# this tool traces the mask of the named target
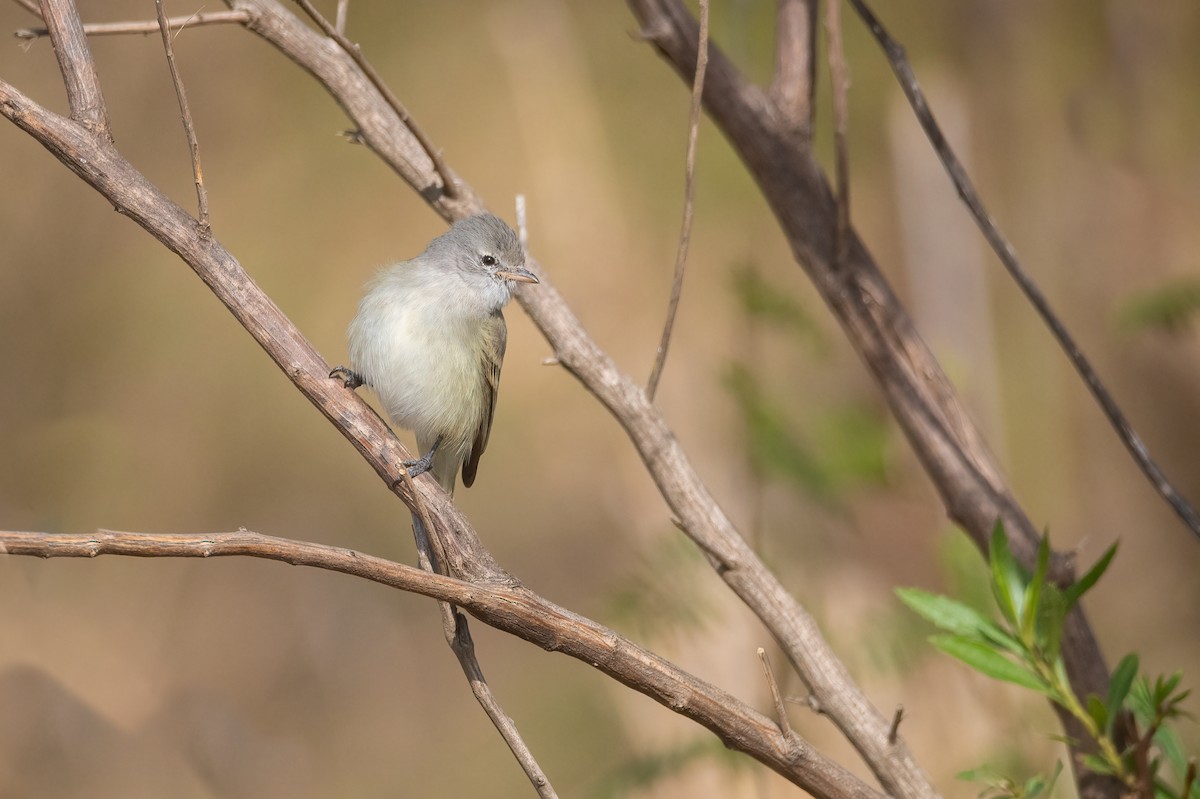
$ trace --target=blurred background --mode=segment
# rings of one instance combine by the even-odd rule
[[[471,697],[430,601],[339,575],[244,559],[41,561],[0,558],[0,795],[16,797],[528,797],[529,785]],[[0,125],[0,443],[0,527],[11,530],[260,531],[414,562],[408,514],[342,437],[300,396],[188,268],[9,123]],[[794,263],[764,202],[720,134],[706,122],[700,132],[696,220],[681,311],[658,402],[715,496],[821,626],[880,709],[907,708],[902,732],[947,796],[978,792],[952,775],[988,763],[1019,776],[1051,771],[1062,751],[1044,738],[1058,728],[1044,701],[972,674],[924,644],[928,631],[897,603],[892,588],[910,584],[978,600],[985,590],[979,558],[951,524],[865,370]],[[1200,330],[1185,315],[1200,274],[1200,6],[1192,3],[897,0],[877,9],[908,51],[941,121],[997,219],[1177,486],[1200,503]],[[352,3],[348,28],[454,168],[510,221],[515,193],[528,196],[531,248],[595,339],[637,380],[648,374],[662,324],[681,215],[688,89],[634,32],[623,3],[493,2]],[[1086,604],[1111,664],[1133,649],[1151,674],[1185,669],[1185,685],[1200,677],[1200,546],[1150,489],[1045,331],[982,244],[916,126],[877,47],[847,8],[854,221],[978,420],[1033,521],[1087,564],[1119,539],[1118,559]],[[768,713],[771,703],[754,649],[764,645],[785,672],[770,638],[683,539],[618,425],[563,369],[541,364],[551,351],[515,304],[496,426],[475,487],[457,498],[499,560],[534,591],[608,624]],[[346,362],[344,333],[365,282],[380,265],[417,254],[445,225],[365,149],[344,143],[347,119],[312,80],[245,29],[222,25],[184,31],[174,42],[200,140],[215,233],[332,364]],[[562,796],[793,796],[797,790],[679,717],[578,663],[473,624],[484,672]],[[187,150],[158,35],[92,39],[117,142],[123,153],[186,208],[195,208]],[[774,4],[768,0],[714,2],[713,38],[757,81],[771,76]],[[9,40],[0,50],[0,77],[53,109],[66,109],[50,42]],[[797,705],[791,718],[798,731],[859,772],[864,769],[828,723]],[[80,2],[87,21],[154,18],[151,0]],[[816,146],[830,164],[828,76],[823,60]],[[0,4],[0,32],[37,22],[15,3]],[[173,16],[200,9],[170,0]]]

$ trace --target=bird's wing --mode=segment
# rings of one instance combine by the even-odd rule
[[[463,464],[463,484],[469,488],[474,482],[480,458],[488,443],[498,392],[501,368],[506,348],[507,331],[503,315],[498,311],[485,322],[481,356],[481,366],[483,389],[483,412],[467,459]]]

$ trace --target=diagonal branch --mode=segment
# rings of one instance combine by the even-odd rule
[[[514,583],[464,581],[343,548],[269,536],[246,530],[219,533],[159,534],[100,530],[82,534],[0,531],[0,553],[48,558],[63,557],[93,558],[102,555],[205,558],[237,556],[262,558],[343,573],[462,607],[487,624],[550,651],[569,655],[712,730],[728,746],[751,755],[816,796],[843,799],[882,799],[881,795],[796,737],[786,741],[774,721],[724,691],[693,676],[610,629],[559,606]]]
[[[980,230],[1003,265],[1047,327],[1089,390],[1135,462],[1159,494],[1175,511],[1189,529],[1200,539],[1200,514],[1176,489],[1150,455],[1146,446],[1114,399],[1073,337],[1052,309],[1043,293],[1021,264],[1011,243],[1006,239],[985,207],[966,171],[947,141],[935,119],[902,47],[881,24],[864,0],[849,0],[880,44],[916,116],[948,174],[959,196],[967,207]]]
[[[836,256],[836,201],[810,148],[799,143],[765,92],[747,81],[718,47],[712,47],[704,107],[744,162],[772,208],[796,257],[874,376],[892,412],[931,479],[949,514],[984,552],[997,518],[1003,521],[1017,556],[1031,568],[1040,536],[1005,484],[997,464],[934,356],[917,333],[909,316],[862,242],[851,230],[847,261],[839,265]],[[643,30],[654,32],[652,43],[684,80],[694,59],[695,21],[680,0],[627,0]],[[1063,636],[1064,661],[1073,686],[1080,695],[1107,693],[1108,673],[1096,638],[1080,606],[1069,614]],[[889,723],[872,707],[868,735],[851,739],[877,775],[892,762],[879,747],[886,742]],[[1068,578],[1073,568],[1068,556],[1054,555],[1055,579]],[[1085,738],[1072,717],[1060,713],[1068,736],[1078,741]],[[840,711],[815,689],[815,699],[837,724]],[[792,660],[803,678],[803,663]],[[886,790],[901,792],[884,781]],[[904,751],[899,737],[895,748]]]

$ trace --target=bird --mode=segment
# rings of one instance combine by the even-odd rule
[[[384,267],[369,284],[347,332],[351,367],[339,366],[329,373],[349,388],[369,385],[396,426],[415,432],[420,457],[404,464],[413,478],[428,471],[445,492],[453,495],[460,467],[464,486],[472,486],[491,432],[508,332],[502,311],[515,284],[537,284],[540,279],[526,267],[520,240],[508,224],[495,215],[484,213],[459,219],[415,258]]]

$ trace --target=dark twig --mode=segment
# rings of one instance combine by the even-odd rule
[[[774,674],[768,657],[764,648],[758,647],[757,653],[763,667],[764,672],[774,703],[780,731],[786,740],[791,738],[793,734],[787,714],[786,706]]]
[[[1174,487],[1150,456],[1148,450],[1060,319],[1054,313],[1045,297],[1021,264],[1012,245],[1005,238],[984,206],[963,166],[953,151],[937,123],[907,59],[904,48],[888,32],[863,0],[849,0],[881,46],[916,116],[948,174],[959,196],[967,206],[988,243],[1048,328],[1084,382],[1135,461],[1157,491],[1170,505],[1196,536],[1200,538],[1200,514]]]
[[[691,232],[694,209],[694,190],[696,151],[704,82],[708,59],[709,0],[700,0],[700,21],[698,47],[689,118],[683,221],[677,251],[670,297],[666,319],[655,361],[646,388],[647,397],[653,401],[664,368],[674,324],[681,296]]]
[[[840,13],[840,0],[826,0],[826,27],[827,31],[833,106],[835,155],[835,173],[837,197],[837,215],[835,245],[835,266],[840,269],[846,262],[849,248],[850,214],[850,194],[847,134],[849,77],[844,53]]]
[[[198,142],[188,104],[185,89],[175,61],[169,23],[161,0],[155,0],[157,19],[161,34],[165,53],[178,102],[190,153],[198,204],[198,221],[202,231],[206,236],[210,231],[208,199],[200,159]]]
[[[776,59],[774,75],[770,89],[771,96],[780,112],[787,120],[790,126],[806,138],[811,138],[813,119],[813,101],[816,84],[816,40],[817,0],[778,0],[776,23]]]
[[[895,745],[897,739],[899,727],[904,717],[905,712],[903,705],[897,705],[893,717],[887,736],[887,741],[889,745]]]
[[[185,27],[195,27],[213,24],[245,24],[251,17],[243,9],[211,12],[199,12],[193,15],[168,18],[167,23],[170,30],[177,31]],[[89,36],[135,34],[151,34],[159,31],[160,27],[156,19],[145,21],[127,21],[103,23],[87,23],[83,25],[83,32]],[[21,29],[14,31],[14,37],[25,40],[31,40],[46,36],[50,32],[44,27]],[[23,5],[27,5],[25,0],[16,0]]]
[[[355,63],[417,140],[432,163],[443,184],[441,192],[448,197],[455,197],[458,193],[457,187],[449,169],[438,150],[433,145],[386,83],[371,64],[363,55],[359,46],[352,42],[322,15],[315,8],[309,0],[296,0],[297,3],[327,36],[335,41],[339,46]]]

